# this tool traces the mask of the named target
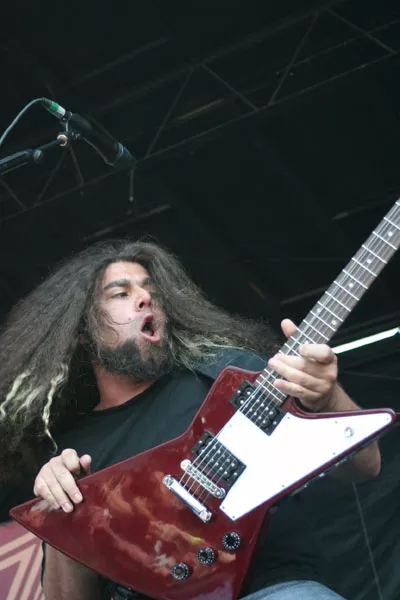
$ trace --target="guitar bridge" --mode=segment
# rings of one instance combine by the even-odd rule
[[[192,511],[203,523],[207,523],[212,518],[212,513],[201,503],[195,498],[174,478],[170,475],[166,475],[163,479],[163,484],[182,501],[185,505],[189,507]]]
[[[218,499],[223,499],[226,494],[225,489],[217,485],[208,478],[204,473],[194,466],[191,461],[187,460],[182,461],[181,466],[182,470],[198,483],[208,492]]]

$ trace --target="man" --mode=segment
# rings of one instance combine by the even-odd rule
[[[17,448],[25,443],[47,438],[57,442],[58,453],[41,468],[35,480],[34,493],[55,507],[70,513],[83,499],[74,475],[82,468],[86,471],[100,469],[177,436],[188,427],[219,371],[228,363],[259,371],[266,363],[252,352],[267,354],[272,350],[271,336],[265,325],[229,315],[206,300],[173,257],[156,245],[143,242],[117,242],[96,246],[68,261],[21,303],[14,312],[0,340],[0,393],[3,400],[0,410],[9,433],[8,461],[12,466]],[[340,597],[322,584],[312,539],[299,513],[299,500],[291,498],[282,504],[272,519],[267,544],[261,544],[254,561],[252,578],[245,594],[252,599],[286,600],[290,598],[332,600]],[[327,345],[307,344],[300,348],[300,356],[275,355],[268,363],[282,377],[274,383],[278,389],[297,398],[307,411],[344,411],[358,408],[338,385],[336,356]],[[43,583],[47,600],[89,600],[136,597],[47,546]],[[380,471],[380,456],[376,443],[360,451],[341,471],[343,476],[362,478],[374,476]],[[281,325],[285,335],[290,336],[296,329],[292,321],[284,320]],[[41,447],[39,461],[44,462],[45,450]]]

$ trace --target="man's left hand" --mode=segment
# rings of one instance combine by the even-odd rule
[[[329,346],[325,344],[304,344],[299,347],[300,356],[290,355],[279,353],[269,360],[269,366],[285,379],[275,379],[274,387],[289,395],[298,398],[303,406],[315,412],[333,410],[332,402],[338,374],[337,357]],[[288,337],[294,334],[297,328],[291,320],[285,318],[281,324],[283,333]]]

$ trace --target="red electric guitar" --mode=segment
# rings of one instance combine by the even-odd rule
[[[277,374],[267,368],[260,373],[247,372],[236,368],[226,368],[217,379],[190,427],[181,437],[81,479],[79,485],[85,500],[71,513],[47,509],[45,503],[36,499],[11,510],[12,517],[55,548],[100,574],[155,599],[176,600],[233,600],[238,598],[262,526],[269,509],[281,498],[298,491],[342,462],[391,426],[396,421],[396,413],[391,409],[322,414],[303,413],[295,403],[272,385]],[[298,354],[299,345],[306,342],[327,343],[400,245],[400,199],[382,221],[281,349],[284,354]]]

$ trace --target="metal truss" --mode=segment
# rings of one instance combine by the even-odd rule
[[[164,116],[160,120],[160,124],[143,155],[137,158],[136,168],[146,162],[208,137],[216,132],[259,115],[263,115],[273,107],[336,82],[357,71],[398,55],[400,51],[390,47],[379,38],[380,32],[385,28],[400,22],[400,20],[391,21],[368,31],[364,30],[341,15],[329,5],[296,18],[286,19],[273,27],[268,28],[199,61],[175,70],[156,80],[134,89],[132,93],[116,99],[106,106],[99,107],[91,118],[97,120],[101,114],[124,104],[129,103],[162,85],[177,80],[178,89]],[[233,52],[259,42],[272,34],[303,22],[305,30],[286,66],[279,71],[277,84],[267,103],[258,106],[244,93],[236,88],[219,74],[212,65],[216,60]],[[179,117],[180,122],[194,118],[197,114],[211,111],[235,97],[239,99],[245,109],[244,113],[171,144],[160,147],[163,133],[171,122],[171,116],[177,108],[193,75],[200,70],[219,83],[227,92],[210,105],[201,106]],[[64,152],[34,202],[28,206],[6,182],[0,178],[0,224],[43,205],[80,190],[97,184],[109,177],[118,176],[117,172],[109,171],[87,180],[84,179],[83,171],[71,146],[69,153]],[[314,60],[341,48],[355,43],[364,38],[384,51],[381,56],[348,69],[337,74],[285,95],[281,92],[289,76],[297,68],[306,63],[311,64]],[[326,48],[304,58],[299,58],[302,49],[322,14],[328,14],[349,27],[349,38],[339,44]],[[68,157],[72,160],[76,175],[76,184],[56,194],[46,196],[46,192],[57,175],[62,164]],[[85,80],[101,71],[107,70],[138,55],[141,51],[136,51],[84,77]],[[13,201],[15,210],[3,215],[4,193]],[[127,188],[128,200],[132,204],[134,200],[132,170]],[[152,45],[161,45],[166,40],[159,40]],[[135,215],[140,215],[134,205]],[[72,85],[79,83],[82,79]]]

